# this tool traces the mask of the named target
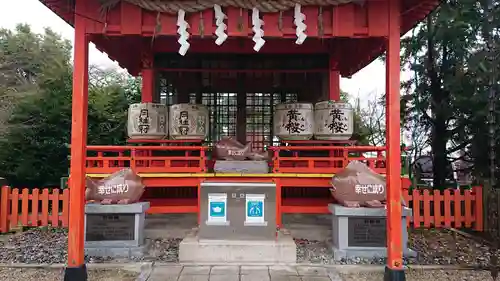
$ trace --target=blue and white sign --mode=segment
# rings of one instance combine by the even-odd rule
[[[245,223],[256,224],[265,224],[264,215],[265,214],[264,205],[265,195],[263,194],[246,194],[246,208],[245,206],[246,218]]]
[[[227,194],[223,193],[209,193],[208,196],[208,218],[207,223],[227,223]]]

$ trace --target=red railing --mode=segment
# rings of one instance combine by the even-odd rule
[[[87,146],[87,173],[106,174],[114,172],[122,168],[130,167],[139,173],[188,173],[207,172],[213,165],[212,161],[207,161],[207,151],[211,148],[202,146],[200,141],[168,140],[133,140],[128,143],[137,145],[119,146]],[[363,146],[353,146],[353,142],[317,141],[291,141],[284,145],[269,148],[272,152],[272,159],[269,164],[272,168],[272,173],[305,173],[334,174],[341,170],[351,161],[356,160],[364,162],[373,170],[382,174],[386,174],[385,155],[384,157],[385,147]]]
[[[69,215],[69,190],[67,189],[61,192],[59,189],[51,189],[47,188],[41,189],[12,189],[8,186],[0,187],[0,233],[4,233],[20,226],[29,226],[36,227],[40,226],[67,227]]]
[[[362,162],[378,173],[382,174],[386,174],[385,158],[383,154],[385,147],[362,146],[281,146],[269,147],[273,152],[273,173],[312,173],[335,174],[341,170],[351,161],[357,160]],[[373,154],[372,156],[367,154]]]
[[[483,231],[483,200],[482,187],[473,187],[471,190],[447,189],[443,191],[437,190],[423,190],[415,189],[412,191],[407,191],[403,192],[405,200],[413,211],[412,222],[408,221],[414,228],[418,228],[422,227],[427,228],[433,227],[438,228],[445,227],[464,228],[472,228],[478,231]]]
[[[136,173],[163,173],[167,172],[174,173],[187,173],[206,172],[206,151],[207,147],[199,146],[87,146],[87,173],[112,173],[120,169],[128,167],[132,168]]]
[[[470,190],[447,190],[443,191],[415,190],[411,191],[403,190],[404,197],[408,205],[412,210],[412,219],[408,221],[408,227],[417,228],[442,228],[446,227],[469,228],[479,231],[483,231],[483,210],[482,187],[475,187]],[[5,186],[0,189],[0,233],[4,233],[19,226],[40,226],[67,227],[69,215],[69,188],[62,192],[58,189],[26,189],[18,190]],[[176,213],[186,212],[186,209],[179,209],[179,205],[165,206],[169,212]],[[298,201],[293,213],[301,213],[300,209],[304,203]],[[192,211],[198,210],[195,198],[193,199]],[[327,212],[327,203],[325,200],[323,208]],[[286,211],[279,210],[279,216]]]

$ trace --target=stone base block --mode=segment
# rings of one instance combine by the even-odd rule
[[[179,251],[179,259],[180,263],[213,264],[261,264],[265,265],[280,264],[292,264],[296,263],[296,245],[291,235],[280,232],[275,240],[271,241],[241,240],[200,240],[197,234],[197,230],[193,230],[180,244]]]
[[[85,207],[85,252],[88,256],[99,257],[128,258],[131,257],[142,257],[144,254],[144,229],[145,213],[149,206],[149,202],[141,202],[143,203],[106,205],[96,204],[87,204]]]
[[[235,161],[217,160],[216,162],[215,160],[214,171],[217,173],[269,173],[269,166],[267,161],[252,161],[248,160],[242,161]]]
[[[353,248],[343,249],[341,250],[333,246],[333,252],[334,260],[339,261],[343,259],[363,258],[364,259],[383,258],[387,258],[387,248],[383,247],[375,247],[371,248],[367,247]],[[403,253],[404,257],[416,257],[417,253],[410,249],[405,249]]]
[[[344,258],[365,258],[369,259],[376,258],[383,258],[387,256],[387,223],[386,210],[383,208],[350,208],[335,204],[330,204],[329,209],[332,215],[332,248],[335,260],[340,260]],[[403,254],[408,257],[415,257],[417,253],[408,248],[408,243],[407,220],[411,215],[411,210],[403,207],[401,221],[401,230]]]
[[[85,255],[93,257],[104,257],[119,258],[123,258],[144,257],[146,250],[144,246],[137,247],[109,247],[93,248],[85,247]]]

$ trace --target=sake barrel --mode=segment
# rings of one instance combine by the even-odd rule
[[[321,101],[323,102],[316,103],[314,113],[315,124],[314,137],[319,140],[349,140],[353,134],[354,122],[354,111],[351,105],[348,103],[332,101]]]
[[[170,125],[169,130],[171,138],[177,140],[181,139],[202,140],[206,138],[208,133],[208,125],[209,115],[207,107],[203,105],[183,103],[185,104],[175,104],[170,107],[169,116],[169,123]]]
[[[288,103],[284,104],[278,104],[275,109],[273,124],[275,134],[282,140],[307,140],[311,139],[313,135],[314,127],[313,105],[309,103]]]
[[[129,105],[127,131],[130,139],[163,139],[167,137],[168,133],[167,107],[163,104],[149,103],[138,103]]]

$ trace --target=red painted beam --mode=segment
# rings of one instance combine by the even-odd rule
[[[302,13],[306,16],[305,23],[307,27],[305,32],[309,37],[328,38],[339,36],[345,37],[364,36],[377,36],[386,35],[386,24],[380,19],[384,17],[383,1],[369,1],[365,5],[351,4],[325,7],[313,6],[302,6]],[[123,2],[107,13],[104,19],[101,17],[98,0],[88,0],[87,5],[86,16],[95,21],[89,25],[89,32],[95,34],[105,34],[110,36],[131,35],[151,36],[156,35],[162,35],[177,36],[176,15],[164,13],[155,13],[131,4]],[[295,38],[294,14],[292,9],[278,13],[260,13],[261,18],[264,22],[263,30],[266,37],[289,38]],[[227,32],[230,37],[249,37],[253,35],[250,10],[233,7],[222,8],[227,17],[226,23],[228,27]],[[209,9],[196,13],[188,13],[186,19],[190,26],[188,30],[192,37],[212,37],[215,30],[214,15],[213,9]]]

